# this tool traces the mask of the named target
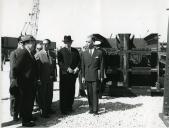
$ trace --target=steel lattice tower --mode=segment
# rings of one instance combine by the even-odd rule
[[[38,28],[39,13],[40,12],[39,8],[39,4],[40,4],[39,0],[33,0],[33,7],[31,13],[29,13],[29,20],[31,21],[25,22],[25,24],[22,30],[21,35],[24,35],[29,34],[34,36],[35,38],[37,36]]]

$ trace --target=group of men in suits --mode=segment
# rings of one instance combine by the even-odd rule
[[[10,92],[12,96],[13,102],[11,99],[11,107],[13,110],[12,114],[15,120],[17,120],[19,114],[22,118],[22,125],[28,127],[35,126],[34,119],[32,114],[35,98],[36,97],[38,104],[41,110],[41,117],[48,118],[50,114],[55,112],[51,108],[53,96],[53,81],[57,78],[53,78],[54,70],[56,67],[56,56],[51,54],[49,51],[49,47],[51,42],[49,39],[45,39],[35,54],[35,50],[36,42],[34,37],[30,35],[26,35],[19,38],[18,48],[11,53],[10,60],[10,82],[11,80]],[[73,41],[70,36],[64,36],[64,41],[65,47],[61,48],[58,52],[58,64],[60,68],[60,81],[59,85],[60,89],[60,109],[63,114],[68,114],[73,111],[73,107],[75,92],[75,88],[76,78],[78,77],[79,71],[81,71],[82,79],[82,83],[87,84],[87,94],[89,105],[89,112],[95,115],[98,114],[98,103],[99,81],[103,81],[104,67],[103,55],[101,50],[95,48],[95,42],[96,40],[94,36],[89,36],[87,41],[88,49],[83,52],[80,57],[78,50],[70,46]]]
[[[104,65],[103,54],[101,50],[95,48],[95,43],[96,39],[93,35],[89,36],[87,41],[88,47],[88,49],[81,54],[81,59],[77,50],[71,47],[72,41],[71,36],[65,36],[63,42],[65,43],[65,47],[61,49],[58,53],[58,63],[60,67],[60,105],[61,111],[64,115],[72,111],[72,107],[74,99],[75,89],[75,82],[78,75],[78,73],[81,69],[82,77],[82,83],[85,83],[87,86],[87,94],[89,105],[89,113],[96,115],[98,114],[98,110],[99,86],[99,81],[103,82],[104,70]]]
[[[53,80],[56,78],[53,78],[53,73],[55,72],[56,64],[56,56],[53,54],[49,52],[49,46],[51,42],[49,39],[45,39],[41,45],[41,47],[35,54],[36,41],[34,37],[30,35],[25,35],[27,36],[23,36],[19,37],[18,42],[18,48],[11,53],[10,58],[10,83],[11,105],[11,115],[13,116],[13,120],[15,121],[19,120],[19,116],[21,117],[22,121],[22,125],[26,127],[30,127],[35,126],[35,122],[34,124],[35,119],[32,114],[35,98],[37,99],[37,103],[39,106],[41,111],[41,116],[45,118],[48,118],[50,113],[51,114],[55,112],[51,109],[51,107],[53,96]],[[40,86],[38,86],[39,84],[40,82]]]

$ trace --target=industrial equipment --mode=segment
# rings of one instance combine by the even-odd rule
[[[21,32],[21,35],[25,35],[28,34],[34,36],[36,38],[38,30],[38,27],[39,13],[40,12],[39,7],[40,1],[38,0],[33,0],[33,7],[31,13],[29,13],[29,21],[26,21],[23,28]]]
[[[125,96],[134,95],[151,95],[151,92],[161,89],[159,87],[159,73],[158,40],[158,35],[157,33],[153,33],[149,35],[144,38],[136,38],[132,34],[128,33],[117,34],[115,38],[107,39],[109,44],[110,44],[110,47],[104,47],[103,43],[102,41],[101,49],[104,51],[105,55],[105,73],[106,77],[104,82],[105,86],[109,85],[109,94],[107,95],[113,95],[111,96],[118,95],[122,96],[127,95]],[[124,90],[120,92],[116,90]]]

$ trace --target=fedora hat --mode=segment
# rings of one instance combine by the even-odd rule
[[[72,42],[74,40],[72,40],[70,35],[66,36],[64,36],[64,40],[63,41],[64,43],[68,42]]]
[[[34,37],[31,35],[23,35],[25,36],[21,36],[21,42],[24,43],[28,43],[30,41],[36,41]]]
[[[42,42],[42,44],[51,44],[51,40],[47,39],[44,39]]]

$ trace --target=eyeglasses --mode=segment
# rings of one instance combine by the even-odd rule
[[[36,41],[34,40],[30,40],[31,43],[36,43]]]
[[[41,50],[43,48],[36,48],[37,50]]]
[[[51,45],[48,43],[45,43],[41,44],[46,46],[47,45]]]
[[[86,43],[92,43],[90,41],[86,41]]]

